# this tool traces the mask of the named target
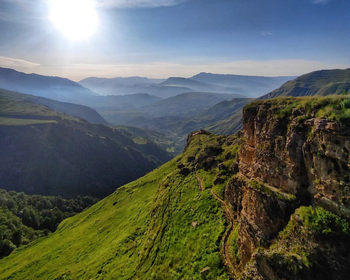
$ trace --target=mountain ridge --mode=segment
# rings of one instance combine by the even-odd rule
[[[181,77],[170,77],[167,79],[150,79],[146,81],[151,81],[153,82],[144,84],[140,83],[131,84],[124,81],[129,78],[113,78],[109,79],[99,78],[87,78],[79,82],[83,85],[95,91],[105,95],[115,94],[117,95],[143,92],[159,96],[164,98],[169,97],[186,92],[194,92],[198,91],[207,92],[232,93],[241,94],[257,97],[271,91],[293,77],[286,76],[276,77],[250,76],[226,74],[212,74],[203,72],[189,78]]]
[[[338,69],[330,70],[324,70],[316,71],[302,75],[293,80],[286,83],[279,88],[259,98],[260,99],[267,99],[274,98],[280,96],[312,96],[316,95],[320,96],[324,96],[332,94],[340,94],[344,92],[346,93],[350,91],[350,68],[343,70]]]
[[[0,88],[3,88],[7,90],[30,94],[66,102],[78,103],[79,98],[90,97],[96,96],[97,94],[73,81],[68,79],[59,77],[45,76],[37,74],[28,74],[8,68],[0,68]]]
[[[28,103],[40,105],[44,106],[58,112],[73,116],[75,117],[84,119],[92,123],[97,124],[103,124],[107,125],[108,123],[97,111],[92,108],[83,105],[64,102],[62,102],[42,97],[10,91],[0,89],[0,98],[4,103],[4,99],[15,99],[19,103],[24,103],[22,104]],[[4,110],[11,112],[11,106]],[[2,111],[6,108],[2,107],[0,111]],[[3,106],[9,105],[11,104],[3,104]]]
[[[350,271],[349,259],[345,257],[350,250],[349,238],[350,232],[349,190],[344,180],[350,173],[347,151],[340,147],[350,148],[350,118],[349,97],[334,97],[306,98],[284,98],[254,102],[245,106],[243,112],[244,135],[217,136],[203,130],[192,132],[188,137],[184,153],[143,177],[120,188],[114,193],[84,212],[63,221],[60,225],[58,231],[43,239],[18,250],[0,261],[0,277],[18,279],[29,277],[37,278],[96,279],[147,279],[151,278],[170,279],[235,279],[245,280],[286,279],[290,280],[313,279],[345,279]],[[342,144],[337,148],[336,141]]]
[[[28,98],[37,100],[37,97],[29,97],[23,94],[5,91],[0,91],[0,104],[0,148],[1,152],[0,167],[1,187],[9,190],[24,191],[30,194],[57,195],[72,197],[79,195],[89,195],[97,197],[102,197],[108,195],[118,187],[145,174],[170,159],[169,154],[149,140],[99,124],[92,124],[85,120],[57,112],[45,106],[30,102],[25,102]]]

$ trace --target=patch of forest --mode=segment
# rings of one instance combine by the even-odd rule
[[[13,250],[38,238],[48,235],[56,230],[60,222],[69,217],[81,212],[100,200],[89,196],[79,196],[73,199],[65,199],[60,196],[27,195],[23,192],[7,191],[0,188],[0,258],[9,255]]]

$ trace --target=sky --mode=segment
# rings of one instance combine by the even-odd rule
[[[77,81],[87,77],[119,77],[140,76],[152,78],[166,78],[171,76],[190,77],[201,72],[266,76],[295,76],[321,69],[341,69],[350,68],[350,0],[68,0],[0,0],[0,67],[11,68],[22,72],[64,77]],[[89,13],[88,20],[80,17],[89,7],[94,8],[94,14]],[[56,16],[58,1],[70,3],[60,9],[60,15]],[[62,31],[57,22],[68,26],[68,31]],[[75,24],[80,24],[83,29],[76,29]],[[76,32],[68,36],[67,32],[72,30]],[[68,21],[73,14],[74,21]]]

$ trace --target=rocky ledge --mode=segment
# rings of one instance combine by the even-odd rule
[[[350,167],[349,162],[350,140],[350,127],[347,115],[350,101],[344,97],[331,97],[329,98],[290,98],[269,100],[253,103],[246,106],[243,111],[244,142],[241,147],[239,155],[239,173],[232,177],[226,189],[226,197],[237,213],[238,236],[236,241],[238,249],[237,256],[237,276],[247,279],[307,279],[305,277],[312,279],[327,279],[331,272],[338,274],[330,279],[340,279],[349,273],[349,268],[339,265],[341,256],[350,246],[342,238],[334,239],[337,234],[326,235],[325,232],[316,235],[307,230],[306,224],[312,225],[322,215],[333,216],[324,220],[339,219],[350,220]],[[288,255],[294,250],[295,260]],[[302,260],[304,253],[308,261]],[[299,244],[298,251],[294,244]]]

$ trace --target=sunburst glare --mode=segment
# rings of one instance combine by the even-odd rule
[[[50,11],[49,20],[54,23],[57,29],[61,32],[67,37],[72,40],[83,40],[88,38],[95,33],[97,27],[98,21],[98,16],[95,7],[95,2],[90,0],[51,0],[50,7]]]

